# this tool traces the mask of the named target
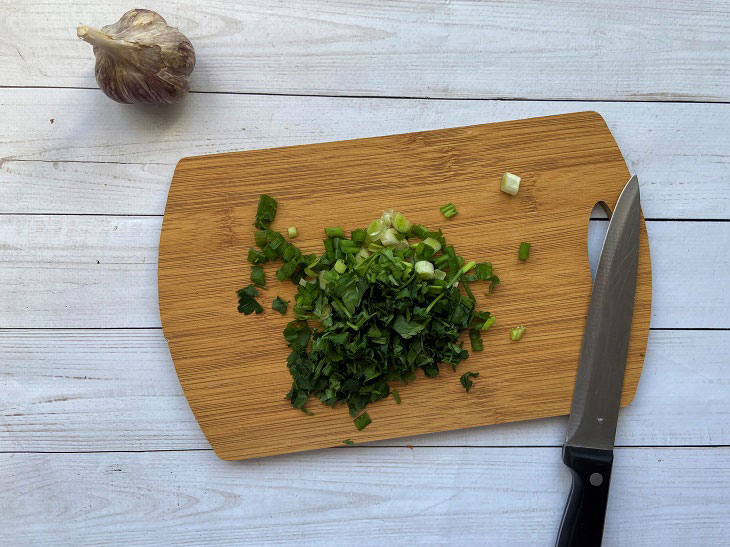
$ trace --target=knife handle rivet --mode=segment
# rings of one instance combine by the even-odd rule
[[[599,486],[603,483],[603,478],[601,474],[596,472],[597,473],[592,473],[589,478],[589,481],[592,486]]]

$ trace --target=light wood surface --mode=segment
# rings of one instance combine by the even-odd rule
[[[16,214],[3,216],[0,231],[2,242],[0,266],[0,328],[160,328],[157,282],[157,262],[161,217],[90,215],[37,215]],[[728,310],[730,306],[730,276],[724,275],[730,253],[730,223],[699,221],[647,221],[647,230],[652,252],[651,256],[653,276],[651,326],[660,329],[707,328],[728,328]],[[589,224],[588,244],[598,255],[604,221],[593,221]],[[684,265],[692,269],[689,282]]]
[[[530,448],[406,447],[392,448],[344,447],[336,449],[241,462],[222,462],[210,451],[126,453],[82,454],[0,454],[0,520],[5,534],[19,544],[148,545],[336,545],[340,546],[425,545],[465,545],[549,547],[554,544],[571,477],[560,459],[560,448]],[[730,450],[695,447],[616,449],[603,543],[605,547],[658,545],[713,546],[726,544],[730,503],[726,487],[730,479]]]
[[[143,7],[158,11],[173,25],[179,26],[195,46],[198,61],[190,83],[193,90],[206,92],[350,95],[365,96],[572,99],[723,101],[730,99],[730,3],[726,0],[627,0],[579,2],[564,0],[525,2],[521,0],[414,0],[402,1],[358,0],[238,1],[200,0],[193,5],[183,0],[148,0]],[[75,29],[80,23],[99,27],[113,22],[131,7],[123,0],[48,2],[14,0],[8,4],[7,16],[0,18],[0,85],[95,87],[92,49],[76,37]]]
[[[604,546],[715,546],[730,536],[727,502],[729,445],[730,263],[730,104],[702,102],[728,96],[727,0],[507,2],[457,0],[257,2],[182,1],[146,3],[182,27],[195,43],[200,59],[193,78],[194,93],[174,109],[139,108],[111,103],[95,86],[90,48],[75,37],[76,25],[111,22],[131,6],[118,1],[15,2],[0,3],[0,326],[0,543],[14,545],[265,545],[269,544],[376,545],[387,543],[486,545],[551,545],[571,482],[557,449],[565,433],[565,417],[459,430],[232,464],[220,461],[210,450],[184,399],[158,322],[156,266],[161,217],[175,162],[184,156],[392,134],[596,109],[606,120],[631,171],[638,172],[652,253],[653,289],[651,331],[637,396],[620,414],[618,449]],[[589,250],[596,251],[603,221],[589,224]],[[343,97],[281,96],[269,93],[318,91]],[[494,97],[500,100],[433,100],[439,97]],[[497,39],[478,41],[483,26]],[[347,98],[360,92],[389,98]],[[386,37],[370,39],[372,29],[382,30]],[[455,49],[462,36],[469,47]],[[593,101],[557,100],[580,96]]]
[[[184,450],[209,448],[182,393],[164,337],[159,329],[88,329],[38,330],[0,329],[0,350],[5,378],[0,397],[9,402],[0,413],[0,451],[60,452]],[[730,409],[726,395],[730,377],[727,356],[730,352],[730,330],[655,330],[650,333],[642,374],[634,401],[621,410],[616,440],[617,446],[730,446]],[[558,417],[379,441],[376,446],[559,446],[564,440],[567,417]]]
[[[201,427],[216,453],[224,459],[239,459],[340,445],[345,438],[363,441],[566,414],[569,410],[591,285],[587,253],[587,220],[597,200],[613,206],[629,175],[622,157],[602,118],[593,111],[544,118],[304,146],[186,158],[178,163],[171,185],[160,238],[159,297],[162,325],[184,392]],[[242,317],[235,309],[235,289],[249,283],[245,252],[252,243],[252,221],[259,193],[271,194],[281,201],[275,227],[297,226],[300,234],[295,243],[305,252],[315,252],[321,244],[323,226],[361,227],[387,207],[403,211],[408,217],[431,227],[441,227],[463,257],[492,262],[503,283],[490,298],[478,297],[478,309],[490,309],[499,320],[486,336],[484,353],[473,353],[457,373],[443,369],[437,379],[398,386],[405,403],[397,406],[391,398],[367,407],[374,423],[358,433],[343,406],[332,409],[309,403],[316,416],[303,415],[283,399],[292,381],[285,364],[289,351],[279,333],[292,318],[269,312],[260,317]],[[633,399],[645,352],[651,308],[651,273],[646,231],[642,228],[640,268],[623,403]],[[267,310],[275,294],[292,301],[295,287],[272,280],[275,268],[268,264],[269,285],[262,302]],[[500,175],[509,169],[523,176],[520,194],[512,198],[498,191]],[[458,374],[468,370],[479,372],[482,378],[468,395],[458,383]],[[530,332],[518,345],[509,340],[509,328],[526,323]],[[521,264],[514,255],[522,240],[533,244],[530,261]],[[449,200],[458,206],[460,213],[447,222],[437,208]]]
[[[730,165],[730,139],[725,138],[730,121],[730,104],[632,103],[553,101],[514,101],[375,99],[196,94],[171,109],[133,109],[112,103],[99,90],[53,89],[0,89],[0,117],[6,139],[0,145],[0,176],[3,184],[0,199],[4,212],[88,214],[162,215],[174,165],[182,156],[340,140],[510,120],[594,109],[604,117],[632,172],[641,173],[642,207],[646,218],[683,219],[730,219],[730,185],[726,184]],[[93,123],[101,115],[106,123]]]

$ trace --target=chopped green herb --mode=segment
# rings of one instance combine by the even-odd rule
[[[267,232],[265,229],[260,231],[256,231],[254,235],[255,240],[256,244],[259,248],[264,249],[268,243]]]
[[[357,429],[361,431],[371,423],[373,422],[367,412],[363,412],[362,414],[354,419],[354,423]]]
[[[411,224],[399,212],[387,211],[364,230],[354,229],[348,239],[341,227],[325,228],[324,251],[321,255],[305,255],[282,235],[266,226],[257,233],[256,242],[263,252],[253,249],[250,257],[259,262],[282,260],[275,276],[281,281],[288,279],[298,287],[293,306],[294,317],[284,329],[284,337],[291,350],[286,363],[293,381],[287,397],[294,408],[303,409],[310,398],[318,398],[326,407],[345,403],[359,428],[364,428],[371,420],[363,411],[367,405],[392,395],[399,405],[401,396],[388,385],[394,380],[405,383],[415,380],[420,369],[426,377],[435,378],[444,363],[455,369],[469,354],[459,339],[464,330],[471,330],[472,346],[475,351],[481,350],[481,329],[489,328],[494,318],[487,312],[477,312],[470,283],[487,281],[493,286],[498,282],[489,263],[464,260],[446,241],[442,232]],[[261,310],[255,298],[258,294],[252,284],[253,293],[243,289],[242,313]],[[271,308],[276,309],[280,300],[284,314],[288,311],[287,303],[277,297]],[[270,225],[273,214],[265,219]]]
[[[530,252],[531,244],[528,242],[522,242],[519,247],[518,256],[519,260],[523,260],[524,261],[528,259]]]
[[[265,287],[265,272],[261,266],[253,266],[251,270],[251,281],[256,285],[261,287]]]
[[[299,409],[305,414],[309,416],[313,416],[316,414],[311,410],[304,408]]]
[[[473,385],[471,378],[477,378],[479,375],[478,371],[477,373],[470,371],[461,375],[460,380],[461,384],[468,393]]]
[[[260,196],[254,225],[261,230],[267,229],[273,221],[275,217],[277,209],[277,203],[275,199],[262,193]]]
[[[458,212],[455,207],[451,202],[450,202],[445,205],[441,207],[440,208],[440,212],[447,218],[451,218],[457,214],[458,214]]]
[[[345,444],[349,446],[351,446],[355,445],[355,442],[353,440],[349,439],[345,439],[344,441],[343,439],[343,444]]]
[[[400,405],[401,403],[401,398],[397,390],[395,388],[393,391],[392,389],[392,394],[396,403],[396,404]]]
[[[510,339],[513,341],[518,341],[522,338],[526,328],[525,326],[519,326],[511,329],[510,335]]]
[[[326,236],[329,238],[345,238],[345,234],[342,227],[326,227],[325,230]]]
[[[248,285],[248,286],[237,291],[238,301],[238,311],[246,315],[253,313],[260,314],[263,310],[262,306],[255,300],[259,293],[253,285]]]
[[[296,227],[289,227],[287,230],[288,237],[291,239],[292,238],[296,238],[298,234],[298,231]]]
[[[267,262],[268,260],[265,254],[253,248],[250,248],[248,254],[248,261],[254,264],[262,264]]]
[[[481,331],[476,329],[470,329],[469,336],[472,350],[476,352],[483,350],[483,342],[481,338]]]
[[[284,315],[287,313],[288,302],[284,300],[277,296],[272,303],[272,309]]]

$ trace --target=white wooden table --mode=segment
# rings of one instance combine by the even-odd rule
[[[74,38],[77,24],[108,25],[132,6],[125,2],[3,0],[0,9],[0,545],[114,544],[531,545],[552,545],[571,479],[559,458],[565,417],[234,463],[217,460],[204,439],[181,392],[160,327],[156,291],[157,244],[168,184],[176,161],[186,155],[334,140],[594,109],[604,115],[632,171],[639,173],[654,270],[652,330],[636,401],[621,414],[604,545],[718,545],[730,542],[730,4],[727,0],[621,1],[346,0],[147,2],[192,39],[198,55],[190,96],[180,105],[164,108],[117,105],[95,88],[91,47]]]

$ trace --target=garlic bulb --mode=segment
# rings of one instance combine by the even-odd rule
[[[152,10],[136,9],[127,12],[116,23],[102,27],[101,31],[85,26],[78,27],[77,36],[93,45],[96,62],[95,74],[98,85],[107,96],[120,103],[172,103],[182,98],[189,89],[189,76],[195,66],[195,54],[192,44],[178,29],[168,26],[164,18]]]

